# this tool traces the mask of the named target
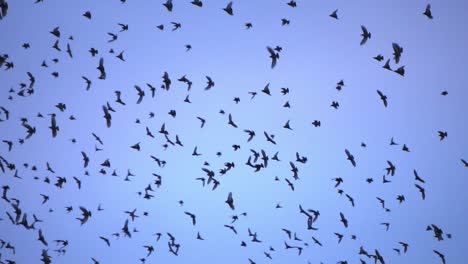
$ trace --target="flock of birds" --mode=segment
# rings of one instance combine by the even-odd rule
[[[93,151],[81,150],[83,176],[63,176],[54,170],[53,161],[38,165],[9,159],[7,153],[26,144],[40,130],[46,130],[55,141],[61,138],[61,125],[71,126],[76,118],[71,112],[65,125],[62,116],[69,111],[65,102],[55,105],[57,113],[46,115],[39,112],[35,118],[14,119],[23,114],[12,112],[0,104],[0,122],[11,126],[18,121],[25,133],[21,139],[1,138],[3,145],[0,154],[0,170],[2,176],[9,175],[18,180],[27,180],[29,173],[47,175],[42,177],[36,176],[32,179],[53,185],[59,189],[73,188],[82,189],[96,166],[98,174],[119,177],[119,172],[110,159],[96,160],[92,154],[104,151],[106,136],[89,131],[96,143]],[[292,191],[301,183],[301,169],[308,163],[308,158],[297,152],[294,159],[286,160],[275,149],[277,145],[288,144],[277,139],[272,132],[241,128],[235,120],[235,113],[227,113],[221,109],[220,114],[226,118],[226,125],[246,136],[246,144],[232,144],[233,151],[248,147],[253,140],[265,140],[271,148],[267,149],[250,149],[250,155],[240,162],[228,161],[220,169],[210,167],[210,161],[205,161],[194,179],[204,187],[208,185],[211,191],[219,191],[225,174],[235,174],[236,167],[245,166],[256,174],[268,169],[272,161],[289,167],[291,174],[287,177],[274,179]],[[39,216],[22,206],[21,197],[12,194],[10,185],[3,185],[0,224],[16,228],[23,228],[37,234],[37,242],[43,247],[39,260],[45,264],[60,262],[60,256],[65,255],[74,244],[71,238],[50,238],[40,227],[46,223]],[[188,92],[192,89],[193,82],[186,76],[175,78],[165,71],[160,85],[147,84],[143,86],[135,85],[136,102],[130,99],[132,95],[116,89],[115,97],[106,99],[101,108],[102,122],[110,131],[113,127],[113,118],[129,104],[140,104],[149,97],[155,98],[160,90],[168,92],[178,83],[185,84]],[[317,236],[320,225],[320,210],[298,205],[297,214],[304,219],[304,231],[313,237],[309,241],[298,236],[300,230],[295,231],[284,228],[278,231],[285,235],[284,245],[274,247],[269,245],[263,253],[266,259],[274,260],[274,253],[282,249],[294,251],[299,255],[313,245],[324,246]],[[96,233],[96,239],[111,248],[113,241],[122,237],[133,238],[138,232],[136,225],[141,217],[150,217],[151,212],[135,209],[124,211],[127,217],[118,231],[108,235]],[[142,245],[145,252],[138,261],[142,263],[150,262],[156,251],[162,251],[165,246],[173,256],[178,256],[183,248],[175,235],[169,231],[154,233],[154,243]],[[187,150],[188,146],[177,132],[169,129],[162,123],[158,130],[146,124],[143,137],[163,140],[163,150],[179,147]],[[384,252],[394,251],[398,255],[407,253],[411,248],[410,242],[401,240],[393,249],[366,248],[361,245],[357,253],[360,263],[386,263]],[[83,76],[83,91],[89,91],[95,83],[108,79],[107,63],[100,48],[89,48],[89,56],[96,60],[96,76]],[[385,58],[380,54],[372,58],[382,63],[382,68],[404,77],[406,67],[399,64],[405,49],[397,43],[392,43],[393,58]],[[227,192],[225,202],[228,209],[235,213],[223,227],[237,237],[241,231],[235,224],[239,221],[247,221],[248,212],[240,212],[236,203],[236,192]],[[87,226],[103,209],[100,204],[96,209],[78,205],[54,209],[64,210],[74,216],[78,225]],[[19,87],[10,89],[8,99],[13,102],[16,98],[35,96],[36,76],[31,72],[26,72],[28,81],[20,83]],[[73,37],[64,38],[61,28],[57,26],[49,31],[54,38],[52,48],[58,52],[65,52],[70,59],[75,58],[72,47]],[[0,264],[24,263],[15,259],[15,253],[22,247],[12,243],[0,233]],[[159,188],[164,188],[162,175],[153,172],[153,178],[144,189],[138,190],[137,195],[146,200],[153,200]],[[265,59],[273,70],[281,60],[282,47],[265,46]],[[345,231],[352,227],[346,215],[340,211],[336,218],[345,229],[332,233],[340,244],[347,236]],[[425,227],[437,241],[453,238],[442,227],[432,223]],[[344,195],[353,208],[356,200],[342,188],[344,180],[341,176],[331,179],[339,195]],[[391,178],[396,174],[397,166],[389,159],[381,180],[383,184],[391,183]],[[425,180],[414,170],[414,190],[420,193],[422,200],[426,199]],[[131,29],[131,24],[119,23],[120,32],[108,34],[108,43],[118,42],[120,36]],[[240,241],[240,247],[246,247],[251,243],[266,244],[256,232],[248,228],[249,241]],[[14,62],[7,53],[0,56],[0,70],[14,71]],[[161,171],[172,161],[151,154],[149,158]],[[250,99],[254,100],[257,95],[274,96],[268,83],[262,90],[249,92]],[[359,162],[350,150],[343,149],[343,159],[347,159],[352,167],[359,166]],[[372,40],[372,32],[362,24],[361,46]],[[0,20],[8,19],[8,0],[0,0]],[[231,1],[220,11],[230,16],[236,16],[235,3]],[[214,79],[206,75],[206,84],[203,88],[207,91],[217,88]],[[186,210],[185,214],[193,227],[197,226],[197,214]],[[162,2],[162,7],[168,12],[175,12],[173,0]],[[434,257],[446,264],[445,253],[433,248]],[[388,96],[378,89],[377,94],[385,107],[389,105]],[[434,19],[429,4],[420,12],[428,19]],[[390,212],[388,200],[376,197],[384,211]],[[128,148],[139,151],[146,146],[141,139]],[[124,51],[117,53],[112,49],[108,52],[125,63]],[[196,145],[190,152],[194,159],[203,155]],[[129,169],[124,176],[124,182],[130,182],[135,175]],[[205,3],[200,0],[194,0],[190,2],[195,8],[203,8]],[[45,193],[41,195],[42,204],[46,205],[52,197]],[[208,121],[206,117],[196,116],[202,129]],[[298,3],[293,0],[284,3],[290,8],[299,8]],[[437,131],[441,142],[448,137],[447,131]],[[83,15],[84,19],[93,20],[93,11],[86,11]],[[172,32],[181,29],[182,23],[172,22]],[[330,19],[339,20],[339,13],[337,9],[329,15]],[[395,197],[399,204],[406,202],[404,194]],[[289,120],[281,126],[288,130],[294,130]],[[90,263],[100,263],[99,256],[90,256]],[[321,120],[315,120],[310,124],[317,129],[321,126]],[[200,231],[193,238],[202,241],[206,239]],[[345,85],[343,80],[337,83],[336,88],[339,92]],[[281,93],[284,97],[290,93],[289,88],[281,88]],[[253,22],[246,22],[245,30],[253,29]],[[171,110],[168,114],[173,118],[177,118],[177,110]],[[265,261],[248,258],[247,262],[252,264]],[[287,26],[291,22],[283,17],[280,25]],[[183,103],[193,104],[188,93]],[[49,68],[48,60],[44,60],[40,68]],[[382,226],[388,231],[391,222],[383,222]],[[333,101],[330,106],[339,109],[339,102]],[[409,146],[402,144],[402,151],[410,152]],[[39,120],[47,120],[47,125],[36,125]],[[371,185],[376,179],[367,177],[366,182]],[[461,166],[468,167],[468,161],[461,159]],[[352,263],[345,259],[335,262],[339,264]],[[391,138],[390,146],[401,145]],[[22,48],[29,49],[31,43],[23,43]],[[58,78],[61,73],[53,71],[53,77]],[[187,52],[193,48],[188,43],[185,47]],[[70,144],[80,144],[73,137]],[[159,25],[156,29],[165,30],[165,25]],[[36,0],[35,4],[43,4],[45,0]],[[216,152],[216,157],[222,157],[223,152]],[[358,240],[358,235],[352,235],[351,240]],[[152,111],[148,118],[157,118]],[[54,64],[60,63],[58,59],[51,59]],[[234,102],[239,103],[241,98],[235,97]],[[441,96],[447,96],[449,92],[443,91]],[[281,209],[283,205],[277,204],[275,209]],[[137,119],[135,123],[142,124],[143,120]],[[283,107],[290,107],[289,100]],[[127,0],[119,0],[124,5]],[[362,142],[361,147],[365,148],[366,144]],[[74,185],[68,186],[70,180]]]

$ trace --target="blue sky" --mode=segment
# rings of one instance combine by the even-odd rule
[[[229,1],[204,0],[202,9],[185,0],[174,0],[173,12],[168,12],[162,4],[166,1],[69,1],[46,0],[42,2],[9,0],[8,14],[0,22],[0,54],[8,54],[15,67],[9,70],[0,69],[1,90],[0,105],[9,110],[11,118],[0,123],[0,139],[14,142],[11,152],[6,144],[0,145],[0,156],[15,164],[22,179],[14,178],[15,170],[2,173],[0,184],[10,186],[8,197],[21,200],[20,207],[31,221],[33,214],[44,221],[31,230],[11,223],[5,212],[13,213],[13,207],[4,200],[0,200],[0,239],[16,247],[16,255],[4,248],[0,250],[2,262],[8,259],[21,263],[40,263],[41,250],[48,249],[53,263],[92,263],[91,257],[103,263],[136,263],[147,254],[144,245],[152,245],[156,250],[145,263],[249,263],[249,258],[258,263],[332,263],[345,260],[358,264],[360,257],[369,263],[374,261],[358,254],[361,245],[371,254],[377,248],[387,263],[442,263],[433,250],[443,252],[448,263],[464,263],[468,232],[466,225],[468,172],[460,160],[468,160],[466,68],[468,38],[464,25],[468,24],[465,1],[430,1],[434,20],[422,16],[428,1],[297,1],[297,8],[291,8],[286,1],[233,1],[234,16],[229,16],[222,10]],[[270,158],[268,167],[256,173],[245,165],[251,150],[265,150]],[[139,231],[128,238],[115,239],[111,234],[120,232],[128,215],[123,212],[135,209],[140,217],[128,224]],[[194,179],[206,176],[200,168],[208,168],[216,172],[220,185],[215,191]],[[307,231],[307,218],[299,212],[299,205],[320,211],[320,216],[314,224],[319,230]],[[19,83],[29,83],[27,71],[36,77],[33,96],[23,98],[10,91],[20,92]],[[164,150],[165,138],[158,132],[163,123],[174,141],[177,134],[185,147],[171,146]],[[433,223],[454,237],[439,242],[425,227]],[[272,70],[266,46],[283,47],[277,66]],[[18,139],[25,137],[25,128],[21,126],[21,118],[25,118],[38,132],[20,146]],[[426,198],[424,202],[415,186],[413,169],[425,180]],[[167,232],[173,234],[180,245],[179,257],[169,253]],[[108,101],[114,109],[111,128],[106,127],[102,108]],[[82,227],[76,218],[80,216],[79,205],[92,210],[92,217]],[[397,166],[395,176],[387,176],[391,183],[381,183],[388,160]],[[392,59],[392,43],[398,43],[404,50],[398,66]],[[393,69],[405,65],[405,77],[381,68],[388,57]],[[55,113],[60,130],[56,138],[51,138],[50,113]],[[58,238],[70,241],[65,255],[58,255],[55,251]],[[147,200],[137,195],[150,183],[154,190],[154,198]],[[173,79],[170,91],[160,89],[164,71]],[[108,78],[99,81],[98,62],[103,56]],[[235,225],[238,235],[224,227],[235,213],[240,216]],[[361,47],[361,24],[373,34],[367,43]],[[399,255],[394,251],[400,241],[410,244],[408,253]],[[236,167],[223,176],[218,174],[225,162],[234,162]],[[60,26],[59,51],[52,49],[57,38],[48,32]],[[299,169],[299,180],[293,180],[288,161],[293,161]],[[145,89],[146,95],[141,104],[137,104],[136,84]],[[295,232],[303,241],[289,240],[281,228]],[[225,202],[229,192],[233,193],[236,208],[233,212]],[[284,242],[305,248],[299,257],[296,250],[285,250]],[[251,243],[247,228],[257,233],[262,243]],[[85,151],[91,159],[88,169],[83,168],[81,151]],[[185,84],[176,80],[184,75],[194,83],[188,92]],[[126,107],[115,103],[115,90],[121,91]],[[150,154],[167,161],[165,168],[157,167]],[[265,141],[264,131],[275,135],[277,146]],[[57,177],[66,177],[67,183],[60,189],[53,185]],[[357,164],[355,168],[346,159],[345,148],[353,154]],[[99,173],[106,158],[112,165],[105,176]],[[353,208],[346,197],[337,193],[338,188],[353,197],[356,204]],[[206,76],[212,77],[216,86],[205,92]],[[47,248],[37,240],[39,227],[48,242]],[[152,172],[162,176],[162,186],[156,189]],[[244,129],[254,130],[257,136],[249,143]],[[350,228],[345,228],[340,221],[340,211],[348,218]],[[309,159],[305,165],[296,161],[296,151]],[[185,211],[197,214],[197,225],[193,226]],[[384,107],[377,90],[388,96],[388,108]],[[332,178],[342,177],[345,182],[336,189]],[[81,76],[85,76],[93,82],[89,92]],[[376,197],[384,199],[390,212],[385,212]],[[147,83],[157,87],[156,96],[152,98]],[[440,142],[437,131],[447,131],[448,137]],[[228,125],[228,114],[232,114],[237,129]],[[171,22],[181,22],[182,28],[173,32]],[[68,108],[62,113],[54,106],[64,102]],[[118,39],[110,44],[108,32],[118,34]],[[118,23],[129,24],[129,30],[121,33]],[[295,192],[289,190],[285,177],[294,182]],[[73,50],[73,59],[65,53],[67,42]],[[338,245],[334,232],[344,234],[343,241]],[[334,88],[341,79],[346,84],[340,92]],[[260,92],[268,82],[272,96]],[[100,135],[105,145],[95,142],[92,133]],[[78,191],[73,176],[82,180],[82,189]],[[396,195],[404,195],[407,201],[398,205]],[[93,58],[88,51],[92,46],[100,53]],[[281,18],[290,19],[290,26],[281,26]],[[136,176],[124,182],[128,169]],[[114,57],[123,50],[125,63]],[[146,136],[146,126],[154,133],[155,139]],[[100,239],[100,235],[110,239],[111,248]],[[337,8],[339,20],[328,17]],[[381,63],[372,58],[379,54],[386,58]],[[43,205],[41,194],[49,195],[50,200]],[[340,102],[339,109],[330,108],[332,101]],[[289,119],[293,131],[282,128]],[[129,147],[139,142],[141,147],[139,152]],[[313,243],[312,236],[322,242],[323,248]],[[291,93],[282,96],[281,89],[288,87]],[[277,151],[281,162],[270,160]],[[203,129],[197,117],[205,118],[206,123]],[[321,127],[312,126],[313,120],[321,120]],[[195,146],[202,156],[191,156]],[[401,151],[403,143],[409,147],[410,153]],[[45,170],[48,161],[56,173]],[[81,15],[91,11],[91,21]],[[392,136],[399,146],[389,146]],[[197,231],[206,240],[196,241]],[[244,26],[246,22],[254,24],[249,31]],[[241,145],[241,150],[233,151],[233,144]],[[65,212],[65,206],[73,206],[73,212]],[[159,242],[152,234],[163,233]],[[263,252],[271,252],[272,260],[266,258]],[[389,232],[381,223],[390,222]],[[175,119],[167,114],[176,109]],[[30,43],[30,49],[22,48],[23,43]],[[120,177],[109,176],[115,169]],[[188,94],[192,104],[183,102]],[[251,101],[249,92],[258,92]],[[40,67],[44,59],[49,67]],[[52,184],[43,183],[47,176]],[[292,108],[282,107],[288,101]],[[193,47],[186,53],[187,43]],[[156,29],[163,23],[165,30]],[[374,178],[372,185],[365,181]],[[99,203],[104,210],[97,211]]]

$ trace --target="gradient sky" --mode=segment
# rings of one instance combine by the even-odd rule
[[[32,219],[32,213],[45,222],[36,224],[43,232],[50,246],[44,247],[37,239],[37,231],[11,224],[5,212],[13,213],[13,208],[5,200],[0,200],[0,238],[16,247],[16,254],[0,248],[1,260],[9,259],[21,263],[40,263],[41,249],[48,249],[54,263],[92,263],[91,256],[103,263],[136,263],[147,254],[142,245],[153,245],[155,250],[146,263],[248,263],[248,257],[258,263],[333,263],[344,260],[359,264],[359,246],[371,252],[378,249],[388,263],[442,263],[432,250],[443,252],[448,263],[465,263],[468,241],[466,218],[468,213],[468,171],[459,159],[468,160],[467,89],[468,32],[467,1],[431,0],[433,21],[422,15],[428,2],[417,0],[297,1],[297,8],[290,8],[285,0],[234,0],[234,17],[222,11],[228,1],[204,0],[202,9],[192,5],[189,0],[174,0],[174,10],[170,13],[162,6],[163,0],[142,1],[128,0],[124,5],[117,0],[44,1],[35,5],[33,0],[8,0],[9,12],[0,22],[0,54],[8,54],[15,67],[8,71],[0,69],[0,105],[10,110],[10,119],[0,123],[0,139],[14,141],[13,149],[9,152],[6,144],[0,145],[0,156],[15,164],[22,179],[13,178],[14,170],[0,176],[0,184],[10,186],[9,197],[21,200],[21,209]],[[214,191],[194,179],[206,176],[201,169],[205,160],[216,173],[227,162],[235,162],[235,168],[223,176],[215,175],[222,184]],[[245,165],[251,149],[264,149],[271,158],[278,150],[281,162],[270,161],[269,166],[257,173]],[[392,42],[400,44],[404,49],[400,65],[390,62],[393,69],[405,64],[405,77],[382,69],[383,63],[372,58],[379,54],[392,59]],[[115,239],[110,234],[119,232],[128,216],[123,212],[135,209],[140,217],[129,225],[139,231],[130,238]],[[20,83],[29,83],[27,71],[36,77],[35,94],[24,98],[8,92],[12,88],[18,93]],[[299,213],[299,206],[319,210],[321,215],[315,224],[319,231],[307,231],[307,218]],[[162,186],[154,191],[154,199],[146,200],[136,194],[156,179],[151,173],[162,174]],[[185,147],[162,147],[166,140],[157,132],[164,122],[172,140],[177,134]],[[294,182],[289,165],[297,152],[309,159],[306,164],[297,163],[300,179]],[[19,118],[27,118],[38,132],[20,146],[18,139],[26,137]],[[265,46],[283,47],[277,66],[272,70]],[[454,237],[439,242],[425,227],[433,223]],[[181,246],[178,257],[168,252],[166,231],[172,233]],[[101,106],[108,101],[114,109],[111,129],[106,127]],[[381,183],[388,159],[396,165],[396,173],[389,184]],[[414,184],[414,168],[425,181],[426,197],[424,202]],[[352,207],[344,195],[340,196],[331,178],[344,178],[341,190],[355,198],[356,207]],[[90,209],[93,215],[83,227],[77,220],[79,205]],[[65,255],[56,255],[55,239],[67,239],[70,244]],[[60,130],[57,138],[51,138],[50,113],[56,113]],[[51,49],[56,39],[49,31],[59,25],[61,32],[60,45],[62,52]],[[238,235],[222,226],[231,222],[231,215],[248,212],[235,223]],[[173,84],[169,91],[160,89],[163,72],[168,72]],[[373,37],[361,47],[361,25],[366,25]],[[98,62],[101,56],[105,61],[107,80],[99,80]],[[408,253],[399,255],[394,251],[400,240],[410,244]],[[281,228],[296,232],[303,242],[288,240]],[[86,151],[91,160],[86,177],[80,151]],[[284,250],[284,242],[305,247],[300,257],[295,250]],[[224,203],[229,192],[233,192],[236,208],[234,212]],[[135,84],[145,88],[146,96],[138,105]],[[101,163],[108,158],[112,165],[105,176],[100,174]],[[250,243],[247,228],[256,232],[262,243]],[[151,160],[150,155],[166,160],[168,165],[161,169]],[[263,135],[264,130],[274,135],[278,145],[268,144]],[[191,90],[176,80],[184,75],[194,83]],[[126,106],[116,104],[114,90],[121,90]],[[357,163],[355,169],[346,159],[345,148],[353,154]],[[68,178],[61,190],[53,185],[57,176]],[[197,225],[193,227],[184,210],[197,214]],[[215,87],[205,92],[207,74],[215,81]],[[244,129],[255,130],[257,135],[249,144]],[[385,109],[376,89],[387,95],[389,105]],[[158,87],[155,98],[151,98],[146,82]],[[342,211],[350,222],[346,230],[339,221]],[[94,83],[88,92],[81,76],[87,76]],[[182,29],[172,32],[170,22],[182,22]],[[376,197],[384,198],[390,213],[383,210]],[[118,40],[109,44],[108,32],[118,33]],[[129,24],[129,31],[120,33],[118,23]],[[448,137],[440,142],[437,131],[448,131]],[[104,140],[102,147],[93,139],[92,131]],[[128,168],[135,175],[130,182],[124,181]],[[271,247],[275,249],[270,260],[262,253]],[[65,52],[67,42],[72,46],[73,60]],[[239,128],[227,125],[229,112]],[[404,194],[407,201],[399,206],[396,195]],[[270,82],[271,97],[260,92]],[[293,180],[295,191],[289,189],[283,178]],[[155,140],[146,136],[146,125],[156,135]],[[99,236],[110,238],[112,247],[108,248]],[[334,88],[341,79],[346,83],[340,92]],[[82,189],[78,191],[73,176],[82,180]],[[60,112],[54,105],[66,103],[66,112]],[[95,58],[88,51],[92,46],[100,51]],[[43,205],[40,194],[50,195],[50,200]],[[330,107],[331,101],[338,101],[341,107],[337,110]],[[206,118],[206,126],[201,128],[197,116]],[[291,20],[290,26],[281,26],[282,17]],[[125,63],[114,57],[124,50]],[[55,169],[55,175],[46,170],[46,161]],[[339,245],[334,232],[345,234]],[[140,153],[129,147],[140,141]],[[281,87],[289,87],[290,94],[282,96]],[[328,17],[337,8],[339,20]],[[310,123],[319,119],[323,126],[316,128]],[[202,156],[190,155],[196,145]],[[82,16],[86,10],[92,13],[91,21]],[[382,222],[391,222],[390,231],[386,232]],[[409,154],[400,150],[404,143],[410,148]],[[313,243],[312,236],[321,241],[323,248]],[[282,128],[288,119],[293,131]],[[253,29],[245,30],[245,22],[253,23]],[[167,114],[171,110],[177,110],[176,119]],[[164,233],[157,243],[153,233]],[[240,144],[241,150],[233,151],[232,144]],[[65,206],[73,206],[74,210],[67,215]],[[192,104],[182,102],[189,93]],[[392,136],[399,146],[389,146]],[[253,101],[247,92],[258,92]],[[30,43],[31,49],[22,49],[23,43]],[[52,184],[43,183],[44,177],[51,178]],[[205,241],[195,240],[198,231]],[[185,52],[185,44],[191,44],[192,50]],[[234,104],[233,97],[240,97],[240,104]],[[290,109],[282,107],[287,100],[291,105]],[[147,118],[150,112],[155,112],[155,119]],[[110,177],[114,168],[120,176]],[[59,72],[59,78],[52,77],[51,72]],[[368,184],[366,178],[374,178],[374,183]],[[163,32],[155,27],[165,24]],[[40,67],[44,59],[49,67]],[[94,152],[95,145],[104,151]],[[96,211],[100,203],[104,211]],[[239,247],[244,240],[248,247]],[[284,208],[275,209],[277,202]],[[73,114],[77,120],[67,120]]]

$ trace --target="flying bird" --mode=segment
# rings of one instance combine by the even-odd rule
[[[271,67],[272,69],[276,66],[277,62],[277,61],[279,58],[279,53],[275,52],[276,51],[271,48],[272,47],[267,46],[267,49],[270,55],[271,61]]]
[[[361,46],[365,44],[371,37],[371,33],[369,32],[365,26],[361,25],[362,35],[361,33],[362,39],[360,43]]]
[[[228,14],[232,16],[233,14],[233,10],[232,8],[233,2],[231,2],[233,1],[229,2],[225,8],[222,9]]]

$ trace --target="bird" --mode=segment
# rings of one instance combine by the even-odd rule
[[[387,107],[388,103],[387,100],[387,96],[383,94],[380,90],[377,90],[378,95],[379,95],[381,100],[382,100],[385,107]]]
[[[279,53],[275,52],[270,46],[267,46],[267,49],[270,55],[271,63],[271,67],[272,69],[275,68],[275,67],[277,63],[278,58],[279,60]]]
[[[215,84],[213,80],[212,81],[211,77],[207,76],[205,76],[207,80],[207,87],[206,85],[205,90],[210,90],[213,86],[214,88]]]
[[[128,31],[129,27],[129,25],[128,24],[118,23],[118,24],[121,28],[120,32],[127,31]]]
[[[400,75],[400,76],[404,76],[405,74],[405,69],[404,67],[406,66],[402,66],[393,71],[396,73]]]
[[[233,2],[231,2],[233,1],[229,2],[225,8],[222,9],[228,14],[232,16],[233,14],[233,10],[232,8]]]
[[[6,16],[8,12],[8,2],[5,1],[7,0],[0,0],[0,20],[1,20],[6,17]]]
[[[235,210],[234,201],[232,197],[232,192],[229,192],[227,200],[225,201],[232,210]]]
[[[203,2],[200,0],[194,0],[190,3],[196,6],[201,7],[203,6]]]
[[[50,128],[52,132],[52,136],[54,139],[57,135],[59,130],[59,126],[57,124],[56,120],[56,116],[55,114],[51,114],[51,126],[48,128]]]
[[[288,2],[287,5],[293,8],[297,7],[297,5],[296,1],[292,0]]]
[[[234,121],[232,120],[232,116],[230,113],[228,116],[228,124],[235,128],[239,127],[234,123]]]
[[[108,247],[112,246],[110,244],[110,243],[109,239],[102,236],[99,236],[99,238],[105,242]]]
[[[422,199],[425,200],[425,189],[418,184],[415,184],[415,187],[420,191]]]
[[[104,117],[106,121],[106,125],[109,129],[111,127],[111,123],[112,117],[106,105],[103,105],[102,107],[104,114],[103,118]]]
[[[342,212],[340,212],[340,216],[341,220],[340,220],[343,224],[345,227],[346,228],[348,228],[348,220],[347,220]]]
[[[365,44],[371,37],[371,33],[369,32],[365,26],[361,25],[362,35],[361,33],[362,39],[360,43],[361,46]]]
[[[137,85],[134,85],[134,88],[137,90],[138,94],[138,98],[136,104],[140,104],[142,101],[145,95],[145,94],[144,90],[140,89],[142,88]]]
[[[99,64],[97,68],[99,70],[100,74],[99,79],[104,80],[106,79],[106,72],[104,66],[104,59],[101,57],[99,61]]]
[[[189,212],[185,211],[184,213],[189,216],[190,216],[190,217],[192,220],[192,225],[196,226],[194,225],[196,225],[196,216],[193,214]]]
[[[440,141],[444,140],[448,135],[449,134],[445,131],[438,131],[438,134],[440,138]]]
[[[415,177],[415,180],[421,182],[421,183],[425,183],[425,181],[419,176],[418,172],[414,169],[413,168],[413,173]]]
[[[172,0],[167,0],[164,4],[163,2],[163,6],[168,10],[166,11],[172,12],[173,9],[173,5]]]
[[[123,51],[119,53],[116,57],[122,61],[126,62],[125,61],[125,60],[123,56],[124,51]]]
[[[86,89],[87,91],[91,88],[92,82],[91,80],[84,76],[82,76],[82,79],[85,80],[86,84]]]
[[[403,48],[398,44],[396,43],[392,43],[393,52],[395,63],[398,64],[400,60],[401,56],[403,52]]]
[[[427,4],[424,12],[423,15],[432,20],[433,18],[432,12],[431,9],[431,5],[429,4]]]
[[[337,12],[338,14],[338,9],[335,10],[329,15],[331,18],[338,19],[338,15]]]
[[[90,20],[92,17],[92,15],[90,11],[86,11],[83,15],[84,17]]]
[[[353,155],[346,149],[345,150],[345,154],[347,155],[347,159],[350,161],[354,168],[355,166],[356,168],[356,163]]]
[[[441,260],[443,264],[446,264],[445,255],[436,250],[433,250],[433,251]]]
[[[461,159],[461,161],[464,166],[464,167],[468,167],[468,162],[463,159]]]
[[[182,24],[177,22],[172,22],[171,23],[173,26],[172,32],[173,31],[180,29],[182,26]],[[165,28],[163,27],[165,26],[161,25],[157,27],[162,30]]]

